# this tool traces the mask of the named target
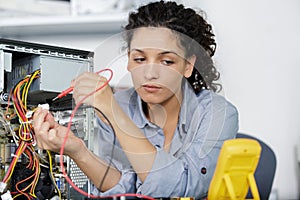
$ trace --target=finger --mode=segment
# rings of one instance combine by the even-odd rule
[[[94,73],[90,72],[85,72],[79,75],[79,76],[74,79],[75,86],[77,82],[78,83],[79,83],[83,80],[87,79],[91,79],[93,77]]]
[[[74,96],[73,97],[75,101],[75,103],[76,105],[80,103],[85,103],[90,105],[89,101],[88,100],[87,94],[82,94]]]
[[[48,139],[50,143],[55,145],[56,146],[58,138],[57,135],[57,130],[55,129],[50,129],[48,133]]]
[[[62,144],[64,140],[65,139],[61,136],[66,134],[58,135],[62,133],[61,132],[58,127],[58,129],[50,129],[49,132],[48,136],[49,144],[51,144],[51,150],[54,151],[59,152],[61,148]]]
[[[74,88],[75,84],[75,79],[72,79],[71,82],[70,86]]]
[[[100,87],[104,85],[107,80],[105,77],[103,77],[96,75],[97,77],[95,79],[91,79],[83,80],[74,87],[73,93],[78,93],[78,94],[82,93],[85,94],[89,94],[89,93],[97,91]]]
[[[34,131],[38,131],[41,127],[45,120],[45,118],[48,112],[49,111],[45,110],[39,108],[34,114],[33,119],[34,123],[33,124]]]
[[[44,122],[46,123],[43,123],[39,130],[35,131],[35,135],[37,140],[41,145],[45,147],[46,144],[47,146],[48,142],[49,127],[49,123],[48,122]]]
[[[50,126],[50,128],[55,128],[59,126],[59,125],[55,120],[52,114],[48,112],[46,116],[45,117],[45,121],[49,122]]]
[[[40,125],[42,126],[37,130],[35,131],[35,135],[38,147],[41,149],[47,149],[48,140],[48,136],[49,124],[50,123],[46,122]]]
[[[41,125],[40,130],[40,132],[46,133],[49,132],[50,127],[51,127],[49,122],[47,121],[46,121]]]

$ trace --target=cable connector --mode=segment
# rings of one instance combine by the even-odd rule
[[[54,196],[49,200],[60,200],[59,196],[55,195],[56,196]]]
[[[38,104],[38,107],[40,107],[44,110],[49,110],[50,108],[49,104],[47,103],[43,104]]]
[[[26,118],[28,119],[32,118],[33,115],[36,109],[32,110],[28,110],[25,115]],[[44,103],[46,104],[38,104],[38,107],[40,107],[44,110],[49,110],[50,108],[50,107],[48,103]],[[26,123],[30,123],[32,122],[28,122]]]
[[[13,199],[9,190],[7,192],[2,195],[1,194],[1,199],[4,200],[13,200]]]
[[[25,116],[27,119],[31,118],[34,112],[34,111],[29,110],[29,111],[26,112]]]
[[[4,182],[0,182],[0,193],[3,193],[6,188],[7,184]]]

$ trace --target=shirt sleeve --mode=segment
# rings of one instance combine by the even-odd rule
[[[117,194],[135,193],[136,192],[135,185],[136,181],[136,177],[135,173],[131,170],[122,170],[122,175],[120,180],[117,185],[116,185],[112,188],[104,192],[100,192],[100,190],[94,185],[92,185],[92,194],[96,196],[106,197],[111,196]]]
[[[143,183],[138,186],[137,191],[138,193],[154,197],[194,197],[197,199],[204,198],[207,194],[210,182],[214,173],[220,150],[224,141],[235,137],[238,130],[238,113],[235,107],[229,103],[224,99],[215,99],[204,109],[196,109],[193,115],[186,138],[183,139],[183,145],[179,152],[174,155],[162,150],[158,151],[151,171]]]
[[[95,140],[98,144],[96,145],[98,146],[96,154],[98,156],[103,160],[110,164],[121,172],[121,177],[118,183],[112,188],[102,193],[95,185],[92,185],[92,194],[96,196],[108,196],[116,194],[135,193],[137,188],[135,187],[136,181],[136,174],[132,168],[125,154],[121,148],[117,140],[114,138],[115,136],[111,128],[99,119],[97,120],[99,127],[98,133]]]

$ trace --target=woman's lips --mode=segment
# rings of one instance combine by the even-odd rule
[[[158,91],[162,88],[161,87],[154,85],[149,85],[145,84],[147,85],[142,85],[142,86],[144,89],[145,90],[148,92],[149,92],[153,93]]]

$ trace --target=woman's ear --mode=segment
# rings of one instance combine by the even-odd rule
[[[127,64],[127,71],[130,71],[129,68],[130,55],[130,51],[131,50],[127,49],[127,61],[128,59]]]
[[[130,54],[130,50],[128,48],[127,51],[127,55],[129,59]]]
[[[196,60],[196,56],[194,55],[193,55],[187,59],[186,62],[186,68],[184,73],[184,77],[187,78],[189,78],[192,74]]]

